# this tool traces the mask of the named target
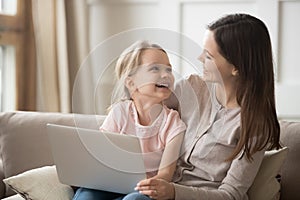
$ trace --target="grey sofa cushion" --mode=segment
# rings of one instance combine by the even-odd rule
[[[300,171],[299,173],[300,165],[300,122],[294,122],[280,121],[281,129],[281,141],[283,146],[287,146],[289,148],[289,152],[285,161],[281,169],[281,200],[300,200],[300,191],[299,193],[300,185]]]
[[[277,180],[276,177],[281,168],[288,153],[288,148],[286,147],[281,148],[283,149],[276,150],[266,151],[263,161],[251,187],[249,188],[248,192],[248,196],[250,200],[269,200],[278,199],[280,192],[280,184]]]

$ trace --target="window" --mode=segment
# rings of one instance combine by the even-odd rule
[[[27,62],[29,56],[27,52],[30,47],[28,43],[29,39],[27,39],[33,35],[29,35],[29,31],[28,20],[31,13],[30,0],[0,0],[0,96],[0,111],[14,110],[22,108],[22,102],[25,102],[24,97],[26,94],[24,73],[29,70]],[[26,44],[26,50],[24,47]]]
[[[0,0],[0,21],[1,19],[0,26],[0,96],[1,94],[0,103],[0,111],[15,110],[16,102],[16,72],[15,74],[16,66],[16,60],[17,62],[16,54],[16,50],[18,47],[20,39],[16,31],[20,30],[19,13],[17,12],[18,0]]]
[[[1,96],[0,101],[0,111],[4,110],[3,109],[3,105],[2,101],[3,102],[2,98],[5,97],[1,94],[3,93],[2,90],[3,90],[2,87],[3,83],[2,85],[2,81],[4,77],[5,76],[1,77],[3,76],[1,75],[5,73],[2,73],[3,69],[3,65],[4,61],[3,63],[4,58],[5,58],[3,54],[4,54],[4,51],[2,46],[0,46],[0,63],[1,61],[0,66],[0,98]]]
[[[0,81],[1,79],[0,86],[0,93],[1,97],[0,101],[1,111],[11,110],[15,110],[15,102],[16,96],[14,91],[15,91],[16,86],[15,73],[16,75],[15,68],[15,49],[13,46],[7,45],[5,45],[0,46]]]
[[[0,14],[7,15],[16,15],[17,13],[17,0],[0,0]]]

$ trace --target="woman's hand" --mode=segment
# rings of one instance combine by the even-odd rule
[[[168,199],[174,199],[175,195],[174,187],[173,184],[161,179],[149,178],[151,179],[147,179],[140,181],[135,189],[139,191],[141,193],[149,196],[150,198],[155,199],[163,200]]]

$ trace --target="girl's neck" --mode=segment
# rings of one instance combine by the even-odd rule
[[[137,110],[138,118],[140,124],[146,126],[151,125],[159,115],[162,109],[162,103],[160,102],[161,103],[143,102],[134,99],[133,101],[136,109]]]

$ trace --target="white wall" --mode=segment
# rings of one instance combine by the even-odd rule
[[[300,47],[300,23],[296,20],[300,20],[300,0],[86,0],[89,6],[90,18],[90,43],[91,49],[104,42],[112,35],[122,33],[122,31],[131,30],[135,28],[152,27],[160,28],[181,33],[196,43],[201,45],[206,24],[228,13],[242,12],[251,14],[256,16],[263,20],[269,28],[274,52],[274,59],[276,66],[276,87],[277,107],[278,113],[280,118],[300,120],[300,68],[297,57],[300,56],[300,52],[298,48]],[[179,74],[184,75],[197,71],[197,69],[191,67],[191,63],[177,59],[176,55],[171,55],[171,61]],[[108,95],[102,96],[97,99],[103,105],[98,108],[98,113],[103,113],[103,109],[110,103]],[[106,70],[105,78],[101,80],[104,84],[112,86],[112,70]],[[179,45],[180,51],[184,54],[185,51],[190,51],[188,47]],[[201,52],[190,52],[195,56]],[[96,81],[99,84],[99,77],[94,77]]]

